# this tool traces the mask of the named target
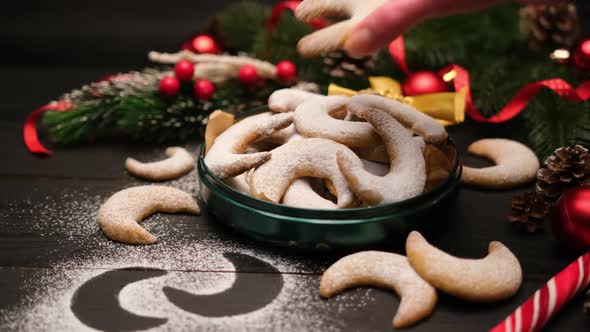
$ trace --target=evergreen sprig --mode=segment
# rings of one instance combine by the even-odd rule
[[[518,5],[506,5],[488,11],[433,20],[420,25],[405,35],[407,56],[410,68],[414,70],[438,70],[451,63],[457,63],[470,71],[473,97],[476,105],[485,115],[492,115],[498,112],[520,88],[533,81],[561,77],[575,86],[590,77],[587,73],[552,63],[548,57],[550,50],[534,51],[528,48],[519,29]],[[75,104],[75,112],[48,112],[44,122],[53,141],[66,144],[98,139],[103,137],[123,134],[134,138],[160,141],[184,139],[196,134],[195,128],[213,109],[238,110],[252,100],[263,102],[276,86],[276,82],[267,82],[263,89],[248,89],[236,82],[231,81],[217,87],[214,99],[205,103],[196,101],[188,91],[171,100],[161,98],[157,93],[157,78],[170,68],[141,71],[136,78],[147,82],[136,89],[122,83],[118,87],[108,83],[98,98],[92,94],[95,89],[92,84],[67,95]],[[324,90],[334,79],[323,72],[321,58],[302,58],[295,52],[298,39],[312,31],[308,24],[297,21],[291,13],[285,12],[277,26],[270,30],[265,26],[271,7],[252,1],[245,1],[227,7],[215,15],[216,36],[228,51],[241,52],[275,63],[281,60],[291,60],[297,65],[299,78],[318,83]],[[543,92],[526,108],[523,118],[528,131],[529,143],[541,157],[565,144],[590,142],[590,114],[586,110],[590,103],[572,103],[561,100],[550,92]],[[376,66],[369,75],[391,76],[403,81],[403,75],[385,51],[377,55]],[[356,89],[366,87],[369,83],[363,79],[339,80],[333,82]]]

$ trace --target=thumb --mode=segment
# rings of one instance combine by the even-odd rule
[[[344,48],[350,56],[357,57],[365,56],[373,53],[393,40],[410,28],[421,22],[425,17],[428,7],[433,5],[429,1],[419,0],[390,0],[378,8],[359,23],[354,29],[345,42]]]

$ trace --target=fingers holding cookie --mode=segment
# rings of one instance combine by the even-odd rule
[[[212,174],[223,180],[236,176],[268,160],[271,156],[270,152],[261,152],[249,154],[241,154],[249,144],[270,136],[276,132],[289,126],[292,122],[292,114],[288,113],[274,115],[270,113],[263,113],[261,114],[249,117],[233,125],[216,138],[211,148],[205,157],[205,162]]]
[[[294,121],[297,131],[302,135],[308,137],[315,137],[329,139],[352,148],[359,148],[375,146],[379,144],[381,140],[379,136],[373,129],[369,123],[363,122],[348,121],[335,118],[329,115],[346,107],[350,97],[340,96],[330,96],[324,98],[307,101],[298,106],[294,113]]]
[[[504,139],[483,139],[473,143],[468,147],[468,151],[472,154],[493,160],[496,165],[491,167],[479,168],[480,169],[464,166],[463,171],[462,182],[471,185],[492,189],[504,189],[519,186],[533,181],[536,177],[537,172],[540,166],[538,159],[533,151],[523,144],[515,141]]]
[[[435,287],[449,294],[465,300],[480,302],[486,302],[499,301],[513,296],[519,289],[522,283],[522,271],[519,261],[509,249],[499,242],[493,242],[489,243],[488,255],[482,259],[463,259],[452,256],[432,246],[424,239],[420,233],[413,231],[408,237],[406,243],[406,251],[409,262],[414,269],[422,278]]]
[[[329,140],[318,138],[308,138],[290,142],[277,148],[272,151],[272,158],[253,170],[249,178],[251,193],[258,198],[278,203],[293,181],[302,177],[316,177],[330,180],[335,189],[338,207],[347,207],[353,203],[354,196],[350,190],[346,181],[339,169],[336,160],[336,151],[341,150],[348,150],[351,154],[355,154],[343,145]]]
[[[315,18],[325,16],[347,16],[350,18],[312,33],[302,38],[297,45],[298,52],[303,56],[314,56],[337,50],[342,49],[349,34],[361,20],[384,3],[387,0],[366,0],[362,1],[352,0],[342,0],[338,1],[324,0],[305,0],[295,9],[295,14],[298,19],[304,21],[309,21]]]
[[[429,316],[434,310],[437,300],[436,290],[420,277],[412,268],[404,256],[391,253],[375,251],[367,251],[350,255],[341,259],[328,268],[322,276],[320,283],[320,295],[328,299],[348,288],[359,286],[376,286],[393,290],[399,295],[401,300],[398,310],[393,319],[392,323],[394,328],[403,328],[412,325]]]

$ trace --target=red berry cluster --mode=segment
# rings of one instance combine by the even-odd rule
[[[162,96],[170,98],[175,96],[179,93],[182,83],[193,82],[195,64],[187,60],[183,60],[176,63],[174,70],[175,76],[167,76],[162,78],[159,83],[159,91]],[[215,87],[212,82],[206,79],[199,79],[194,82],[193,87],[193,91],[194,95],[197,99],[205,101],[211,99],[215,92]],[[254,86],[262,81],[257,71],[256,67],[247,64],[241,67],[238,73],[238,78],[241,83],[247,86]],[[291,61],[282,61],[277,64],[277,71],[276,76],[278,80],[286,83],[292,81],[296,76],[296,67]]]
[[[177,63],[174,68],[175,76],[167,76],[162,78],[159,83],[159,91],[162,96],[167,97],[175,97],[179,92],[181,87],[181,83],[188,83],[193,81],[194,71],[194,64],[187,60],[182,60]],[[193,91],[194,95],[197,99],[205,101],[211,99],[215,92],[215,87],[211,81],[205,79],[201,79],[193,82]]]

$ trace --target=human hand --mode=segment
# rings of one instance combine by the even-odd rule
[[[506,2],[508,0],[389,0],[358,24],[345,42],[344,49],[352,56],[359,57],[371,54],[383,47],[410,28],[426,20],[456,14],[481,10],[496,5]],[[558,3],[564,0],[522,0],[516,2],[529,4],[542,3]]]

